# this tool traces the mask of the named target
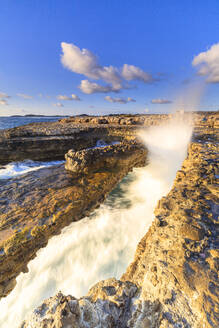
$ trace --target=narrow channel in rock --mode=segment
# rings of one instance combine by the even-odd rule
[[[149,151],[149,164],[144,168],[134,169],[114,190],[100,207],[90,216],[63,229],[61,235],[51,238],[47,246],[39,251],[36,258],[28,264],[29,272],[20,274],[17,279],[17,285],[11,293],[0,301],[0,327],[6,327],[19,326],[32,310],[38,306],[44,299],[54,295],[59,291],[79,297],[86,293],[89,288],[98,281],[112,276],[119,278],[133,258],[137,243],[146,232],[154,217],[153,211],[159,199],[168,193],[171,187],[177,171],[186,155],[187,146],[191,137],[192,127],[186,123],[175,120],[161,127],[152,127],[140,134]]]

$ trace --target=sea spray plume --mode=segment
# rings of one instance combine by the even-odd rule
[[[159,127],[152,127],[141,133],[141,137],[149,150],[149,165],[140,169],[135,169],[133,173],[129,174],[107,199],[104,204],[89,217],[77,222],[73,223],[62,231],[61,235],[51,238],[47,246],[39,251],[36,258],[30,262],[28,266],[29,272],[18,276],[16,287],[8,296],[0,301],[0,324],[1,328],[16,327],[14,322],[18,327],[31,311],[41,303],[43,299],[50,297],[60,290],[65,294],[71,294],[75,296],[80,296],[87,293],[88,288],[98,281],[113,276],[119,278],[133,258],[137,243],[146,232],[153,219],[153,212],[158,200],[170,190],[176,172],[180,167],[185,155],[192,130],[183,122],[174,121]]]
[[[180,166],[186,155],[187,150],[187,146],[191,138],[193,128],[192,119],[192,115],[188,114],[184,115],[179,113],[175,113],[170,121],[164,124],[159,126],[149,128],[148,130],[142,130],[140,134],[140,138],[145,144],[149,151],[149,159],[153,166],[152,168],[153,172],[153,176],[162,179],[165,175],[168,179],[168,183],[173,181],[175,177],[176,173]]]
[[[206,84],[204,80],[199,77],[194,77],[194,76],[188,79],[187,79],[185,84],[183,88],[181,87],[178,94],[174,100],[174,104],[172,108],[173,112],[177,110],[189,111],[189,112],[193,111],[197,111],[200,107],[200,102],[205,93],[206,89]],[[219,44],[212,46],[210,50],[205,53],[202,53],[195,57],[192,63],[193,67],[199,64],[203,64],[199,70],[199,75],[207,75],[208,77],[207,82],[217,82],[217,74],[219,71]]]
[[[206,85],[203,81],[199,79],[200,80],[191,80],[189,84],[185,85],[183,88],[182,87],[174,102],[173,111],[174,113],[176,110],[180,111],[184,111],[188,112],[197,111],[200,107],[200,102],[205,93],[206,89]]]

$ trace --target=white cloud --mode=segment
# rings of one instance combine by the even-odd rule
[[[64,66],[65,67],[74,72],[80,74],[82,74],[91,78],[97,78],[96,74],[97,74],[95,71],[98,66],[97,61],[97,59],[89,50],[85,49],[80,50],[80,48],[79,48],[73,44],[62,42],[61,45],[63,53],[61,57],[61,61]]]
[[[196,56],[193,60],[192,65],[195,66],[199,66],[198,74],[201,75],[207,76],[206,82],[211,83],[219,83],[219,43],[213,45],[210,49],[205,52],[203,52]]]
[[[113,87],[109,85],[103,86],[98,84],[94,82],[91,82],[87,80],[82,80],[80,85],[79,86],[80,90],[84,93],[86,94],[101,93],[114,92],[118,92],[118,90],[113,88]]]
[[[151,75],[145,72],[139,68],[133,65],[124,64],[122,70],[122,75],[124,79],[129,81],[132,80],[140,80],[146,83],[153,82],[154,80]]]
[[[10,98],[10,96],[8,94],[0,92],[0,98]]]
[[[73,100],[80,101],[81,100],[77,95],[73,94],[71,96]]]
[[[173,102],[170,100],[163,99],[157,98],[159,99],[152,99],[151,102],[153,104],[169,104]]]
[[[8,105],[7,101],[4,99],[0,99],[0,105]]]
[[[113,85],[121,84],[121,78],[119,74],[118,69],[112,66],[101,66],[98,62],[97,57],[88,50],[84,49],[80,50],[81,49],[73,44],[62,42],[61,45],[63,53],[61,57],[61,61],[64,66],[65,67],[76,73],[85,75],[87,77],[98,80],[101,79]]]
[[[129,102],[136,102],[136,100],[130,97],[128,97],[127,100]]]
[[[57,99],[62,100],[72,100],[72,98],[64,95],[59,95],[58,94]]]
[[[18,93],[17,96],[22,98],[25,99],[32,99],[33,97],[29,95],[21,93]]]
[[[53,104],[55,107],[63,107],[65,106],[61,103],[60,102]]]
[[[59,95],[58,94],[57,99],[62,100],[68,100],[72,101],[73,100],[80,101],[81,100],[77,95],[73,94],[70,96],[63,95]]]
[[[80,88],[82,92],[86,91],[85,93],[89,94],[97,92],[105,93],[110,92],[117,92],[124,88],[128,88],[127,82],[125,86],[124,81],[138,80],[142,81],[146,83],[153,82],[154,80],[151,75],[145,72],[139,68],[133,65],[124,64],[122,68],[120,69],[111,65],[109,66],[101,66],[98,61],[98,59],[93,53],[86,49],[81,49],[73,44],[62,42],[61,44],[62,50],[61,61],[63,66],[75,73],[82,74],[87,77],[91,79],[97,80],[101,80],[105,81],[109,85],[103,86],[90,82],[87,80],[82,80],[81,83]]]
[[[106,96],[104,99],[109,102],[114,103],[127,104],[129,102],[136,102],[136,100],[132,98],[128,97],[127,99],[123,98],[114,98],[110,96]]]

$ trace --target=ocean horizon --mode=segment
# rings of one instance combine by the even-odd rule
[[[17,127],[18,126],[26,125],[26,124],[38,122],[43,122],[56,121],[59,119],[64,118],[69,116],[0,116],[0,130]]]

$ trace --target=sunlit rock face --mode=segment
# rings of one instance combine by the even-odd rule
[[[218,190],[216,185],[218,174],[218,163],[217,159],[218,147],[212,137],[208,142],[190,144],[187,158],[184,162],[182,168],[177,174],[172,190],[167,196],[161,199],[155,211],[156,218],[148,232],[138,245],[134,261],[128,268],[122,279],[131,281],[141,287],[141,298],[152,302],[158,299],[162,307],[160,327],[178,327],[177,324],[183,327],[218,327],[218,321],[216,304],[218,299],[216,288],[218,281],[217,277],[219,256],[217,245],[218,231],[218,215],[219,211],[218,198]]]
[[[160,200],[155,211],[155,218],[149,230],[138,244],[134,260],[130,265],[120,280],[111,279],[100,282],[90,289],[87,296],[78,299],[60,294],[47,300],[28,317],[21,327],[61,327],[66,328],[83,327],[101,327],[174,328],[178,327],[189,328],[211,327],[215,328],[219,326],[217,307],[218,295],[217,291],[218,279],[217,274],[218,270],[219,254],[217,245],[218,227],[218,216],[219,210],[217,181],[219,173],[218,168],[218,145],[216,141],[218,126],[214,118],[213,125],[208,121],[205,130],[204,125],[200,122],[201,128],[195,130],[194,141],[189,145],[188,154],[176,176],[173,186],[168,195]]]

